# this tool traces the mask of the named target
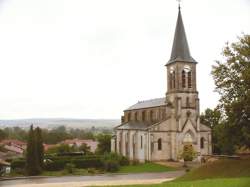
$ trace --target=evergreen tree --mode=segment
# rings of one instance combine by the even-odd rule
[[[43,168],[44,152],[43,141],[42,135],[42,131],[38,126],[35,130],[35,136],[36,140],[35,141],[37,149],[36,148],[37,152],[38,161],[40,168]]]
[[[35,134],[33,129],[33,125],[31,125],[30,130],[28,136],[27,148],[26,159],[26,171],[28,175],[38,175],[41,171],[38,160],[37,151],[36,141]]]

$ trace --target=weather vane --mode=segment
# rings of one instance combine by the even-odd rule
[[[181,0],[177,0],[177,1],[179,5],[179,10],[180,8],[180,6]]]

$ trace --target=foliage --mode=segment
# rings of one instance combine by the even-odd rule
[[[180,158],[181,158],[185,161],[183,162],[188,161],[192,161],[197,155],[197,154],[194,149],[192,145],[184,145],[183,150],[180,156]]]
[[[99,134],[97,137],[98,142],[97,153],[102,154],[107,152],[108,154],[111,150],[111,135],[107,134]]]
[[[72,174],[74,172],[75,166],[75,165],[71,163],[67,163],[65,166],[65,168],[67,172]]]
[[[117,172],[119,170],[120,166],[119,162],[116,160],[105,160],[104,165],[104,167],[105,171],[110,172]]]
[[[213,68],[212,73],[216,87],[216,91],[221,95],[220,102],[220,109],[225,119],[223,130],[224,137],[227,137],[226,143],[231,143],[232,147],[239,146],[245,146],[250,148],[250,125],[249,127],[250,119],[250,35],[244,35],[238,39],[238,41],[229,45],[228,43],[221,54],[224,56],[224,61],[217,61],[217,64]],[[234,151],[233,149],[228,151]]]
[[[4,132],[6,131],[3,131],[1,128],[0,131],[0,141],[4,140],[7,136],[8,135]]]
[[[42,132],[40,128],[38,126],[35,130],[35,141],[36,145],[37,157],[40,169],[41,168],[43,168],[44,154],[44,148],[43,143]]]
[[[13,160],[11,163],[11,168],[14,170],[18,168],[21,168],[19,169],[24,168],[25,168],[26,162],[25,160],[21,159],[15,159],[17,160]]]
[[[91,154],[90,148],[91,147],[84,143],[77,149],[80,151],[85,153],[83,154]]]
[[[58,153],[61,154],[65,153],[69,153],[77,151],[76,147],[72,146],[70,146],[67,144],[60,144],[60,145],[53,147],[49,148],[46,152],[48,154]]]

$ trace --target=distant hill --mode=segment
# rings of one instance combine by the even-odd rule
[[[10,127],[14,127],[17,126],[23,128],[27,128],[32,124],[35,126],[40,126],[38,127],[44,128],[51,129],[62,125],[67,127],[68,128],[80,128],[82,129],[95,127],[96,128],[112,128],[119,124],[121,120],[113,119],[82,119],[54,118],[50,119],[44,118],[40,119],[31,119],[11,120],[0,120],[0,128]]]

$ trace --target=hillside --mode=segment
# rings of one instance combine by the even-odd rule
[[[198,168],[191,171],[182,177],[176,180],[178,181],[197,180],[201,179],[220,178],[229,178],[246,177],[250,177],[250,157],[246,159],[235,160],[229,159],[225,159],[216,161],[209,163],[206,164]]]

